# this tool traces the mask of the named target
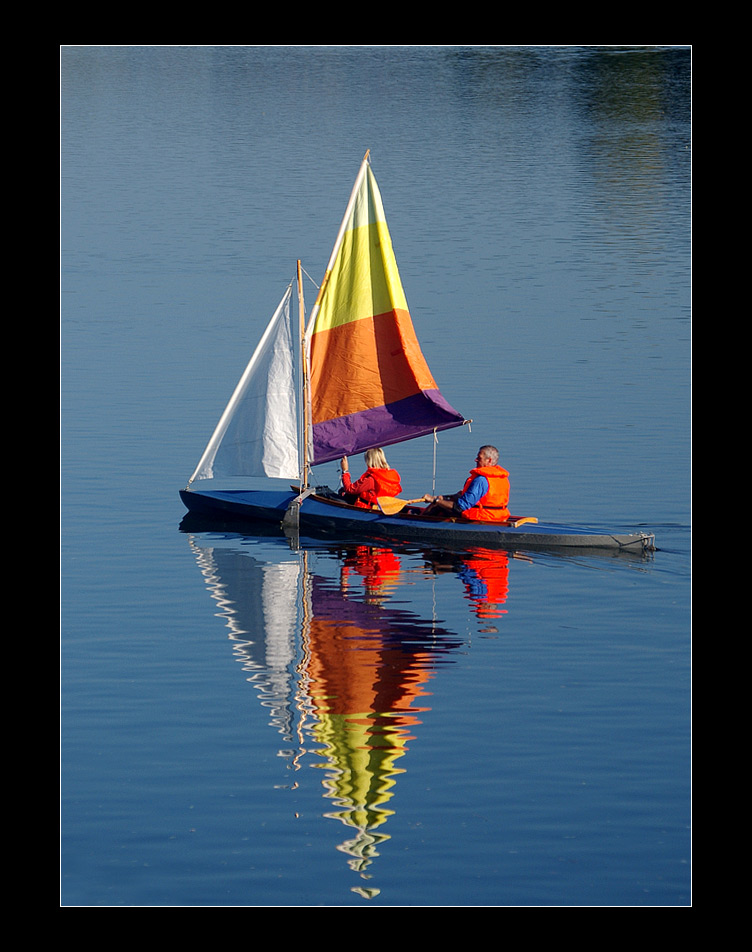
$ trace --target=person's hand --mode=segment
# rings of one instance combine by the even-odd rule
[[[341,468],[343,473],[348,471],[348,460],[346,456],[343,456],[341,460]]]

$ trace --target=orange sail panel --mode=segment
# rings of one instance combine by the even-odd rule
[[[319,293],[310,334],[310,364],[313,465],[376,447],[388,445],[463,424],[464,418],[445,401],[439,391],[418,344],[399,275],[378,187],[366,159],[341,231],[341,238]]]

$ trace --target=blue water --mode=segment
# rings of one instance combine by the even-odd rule
[[[685,906],[691,903],[690,758],[690,288],[691,54],[681,48],[285,47],[69,47],[61,53],[62,350],[61,901],[66,906]],[[412,316],[427,360],[446,398],[474,423],[439,437],[436,490],[458,489],[481,443],[495,443],[511,476],[513,509],[544,521],[654,530],[659,549],[650,560],[426,551],[210,530],[185,524],[179,495],[299,258],[314,281],[322,275],[359,163],[370,148]],[[432,489],[434,447],[429,439],[389,450],[409,496]],[[338,483],[333,463],[318,472],[319,482]]]

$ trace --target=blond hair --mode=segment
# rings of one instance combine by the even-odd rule
[[[364,455],[366,466],[371,468],[380,469],[388,469],[389,467],[384,453],[381,448],[373,448],[366,451]]]

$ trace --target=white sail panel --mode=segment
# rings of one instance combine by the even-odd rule
[[[292,284],[285,293],[218,424],[191,480],[233,476],[264,476],[272,478],[298,479],[300,475],[297,375],[295,358],[296,348],[291,327],[291,300]]]

